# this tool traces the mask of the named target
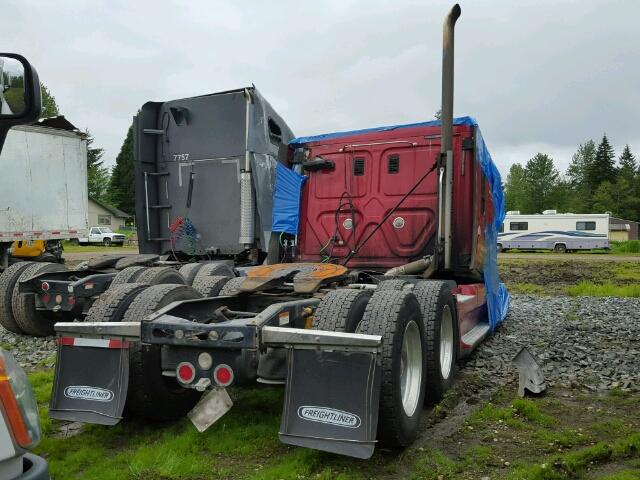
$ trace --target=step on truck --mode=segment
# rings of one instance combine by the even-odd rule
[[[189,285],[209,296],[222,286],[211,281],[210,276],[233,277],[237,273],[232,269],[279,261],[279,237],[271,235],[272,202],[276,164],[286,162],[288,144],[294,133],[254,86],[214,94],[165,102],[147,102],[139,111],[134,120],[136,215],[138,222],[139,255],[113,254],[93,258],[80,267],[70,270],[61,265],[22,263],[7,270],[0,278],[0,323],[13,331],[34,335],[52,335],[54,322],[84,319],[97,299],[110,288],[125,283],[164,284],[168,283]]]
[[[269,262],[267,253],[260,265],[235,270],[241,275],[231,278],[219,275],[210,278],[211,292],[202,292],[181,284],[147,285],[137,282],[115,286],[95,301],[91,321],[56,323],[59,347],[49,414],[56,419],[112,425],[122,420],[124,414],[166,420],[187,414],[200,432],[211,426],[233,406],[227,388],[263,384],[284,386],[285,392],[279,436],[284,443],[368,459],[378,443],[393,447],[409,446],[417,435],[424,402],[436,402],[452,384],[458,360],[468,354],[505,317],[509,296],[497,277],[496,236],[504,214],[500,179],[476,122],[470,117],[453,118],[453,33],[461,8],[455,5],[444,23],[442,120],[293,139],[288,144],[286,162],[277,162],[269,239],[259,237],[267,222],[264,216],[249,241],[259,239],[262,247],[277,242],[278,262]],[[192,203],[201,177],[191,152],[183,151],[172,166],[186,185],[193,180]],[[161,229],[177,220],[159,207],[157,220],[146,227],[156,240],[146,239],[153,245],[167,244]],[[148,186],[161,182],[155,194],[137,191],[147,206],[162,206],[162,175],[147,178]],[[178,105],[166,115],[185,120],[197,115]],[[166,144],[164,131],[149,134],[159,149],[180,148]],[[219,220],[234,222],[234,234],[243,232],[241,200],[237,218]],[[240,162],[240,181],[248,166],[256,176],[259,166]]]

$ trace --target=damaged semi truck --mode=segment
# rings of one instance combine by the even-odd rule
[[[455,5],[444,23],[442,121],[403,125],[290,139],[290,132],[276,113],[264,111],[255,125],[259,143],[251,143],[250,112],[261,104],[256,91],[240,90],[227,94],[245,100],[245,119],[234,109],[213,125],[200,120],[209,116],[208,96],[145,106],[136,119],[137,206],[145,212],[142,223],[143,252],[171,253],[172,263],[191,257],[216,259],[217,263],[189,263],[182,278],[193,274],[193,286],[171,283],[148,286],[154,270],[120,270],[105,293],[94,299],[85,322],[62,322],[54,325],[60,341],[49,415],[58,419],[114,425],[126,414],[169,420],[187,414],[201,432],[224,415],[233,405],[226,388],[265,384],[284,385],[285,395],[279,437],[285,443],[362,458],[370,458],[377,443],[399,448],[410,444],[417,435],[423,404],[440,398],[453,381],[457,361],[471,351],[505,317],[509,297],[497,274],[496,236],[504,215],[500,178],[475,121],[471,117],[453,118],[453,33],[461,8]],[[203,146],[212,132],[223,132],[229,141],[213,154]],[[125,271],[131,277],[114,282]]]

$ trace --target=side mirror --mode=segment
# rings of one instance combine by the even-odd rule
[[[24,57],[20,55],[7,53],[0,53],[0,152],[8,130],[13,126],[33,122],[39,117],[41,110],[41,96],[39,79],[36,71]]]

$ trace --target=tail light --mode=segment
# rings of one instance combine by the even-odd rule
[[[189,384],[194,380],[196,373],[194,366],[188,362],[182,362],[177,366],[176,373],[177,377],[180,382],[185,384]]]
[[[42,290],[44,291],[48,291],[50,289],[50,285],[49,283],[45,281],[46,282],[42,282],[41,287]]]
[[[217,366],[214,370],[214,378],[217,384],[224,387],[229,386],[233,382],[234,376],[233,370],[226,364],[222,364]]]
[[[0,349],[0,406],[15,442],[22,448],[29,448],[35,446],[39,441],[41,436],[37,403],[27,377],[25,373],[15,360],[11,354]]]

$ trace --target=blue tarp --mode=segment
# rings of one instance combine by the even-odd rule
[[[505,218],[504,199],[500,174],[493,161],[481,134],[477,121],[473,117],[466,116],[454,118],[454,125],[467,125],[476,127],[476,153],[483,172],[490,183],[494,213],[493,222],[485,226],[485,237],[486,247],[483,273],[486,290],[489,321],[492,330],[505,318],[509,305],[509,295],[505,285],[500,281],[497,264],[497,240],[499,229]],[[291,185],[291,189],[287,195],[281,193],[283,205],[290,209],[286,212],[277,213],[277,204],[274,199],[274,231],[286,231],[293,234],[297,234],[298,216],[294,217],[293,200],[297,199],[295,212],[299,215],[299,202],[302,183],[294,184],[298,190],[293,190],[293,180],[282,179],[283,187]],[[387,131],[403,128],[441,126],[440,120],[426,122],[390,126],[350,131],[338,132],[314,136],[300,137],[291,140],[289,144],[294,146],[314,142],[323,141],[360,134]],[[280,228],[290,228],[295,224],[293,232],[289,230],[279,230],[275,227],[276,223],[276,217],[286,216],[289,220],[280,222]],[[278,177],[281,169],[291,175],[301,176],[279,165],[276,175],[276,197],[278,193]]]
[[[282,232],[297,236],[299,224],[301,193],[302,187],[307,178],[288,168],[279,163],[276,165],[275,187],[273,203],[272,224],[272,232]]]

